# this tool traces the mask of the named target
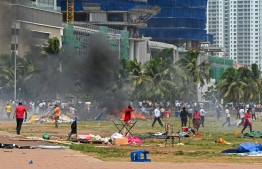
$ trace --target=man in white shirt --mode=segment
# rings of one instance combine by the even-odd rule
[[[244,116],[245,114],[243,106],[242,105],[239,111],[239,113],[241,120],[241,121],[238,125],[239,128],[243,123],[244,121]]]
[[[228,108],[226,108],[225,113],[226,118],[226,122],[225,123],[224,122],[222,126],[224,127],[225,124],[228,123],[228,127],[230,127],[230,112]]]
[[[204,127],[205,116],[207,112],[205,112],[203,108],[200,109],[200,113],[201,119],[202,127]]]
[[[161,126],[162,128],[163,126],[163,125],[160,118],[160,111],[158,106],[154,111],[155,116],[154,119],[153,124],[152,122],[152,127],[154,127],[155,122],[158,121],[158,122]]]

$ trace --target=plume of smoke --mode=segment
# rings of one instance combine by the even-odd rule
[[[90,50],[87,56],[82,56],[73,57],[70,62],[69,69],[73,71],[76,75],[86,86],[86,90],[87,94],[93,88],[99,89],[102,94],[98,100],[100,108],[106,107],[107,112],[113,114],[115,110],[123,110],[123,108],[127,106],[127,100],[128,98],[126,93],[121,90],[115,92],[107,90],[115,83],[113,78],[113,74],[120,69],[120,64],[117,52],[112,51],[108,43],[103,34],[99,33],[94,33],[96,34],[92,34],[92,37]]]

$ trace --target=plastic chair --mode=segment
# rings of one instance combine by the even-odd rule
[[[151,162],[151,159],[147,159],[147,154],[149,154],[149,151],[141,150],[137,150],[139,151],[134,151],[130,153],[131,162]],[[143,157],[144,158],[141,158],[141,154]]]

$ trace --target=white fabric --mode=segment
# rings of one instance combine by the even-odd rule
[[[154,111],[155,115],[155,117],[159,117],[160,116],[160,112],[158,108],[157,107]]]
[[[226,117],[230,117],[230,113],[228,109],[226,109],[225,112]]]
[[[240,118],[244,118],[244,109],[241,109],[239,110]]]
[[[204,109],[200,109],[200,116],[205,116],[205,114],[208,113],[204,111]]]

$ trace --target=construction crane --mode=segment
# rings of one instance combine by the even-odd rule
[[[73,24],[74,22],[74,0],[67,0],[66,5],[67,5],[66,12],[66,19],[67,23],[69,23]]]

